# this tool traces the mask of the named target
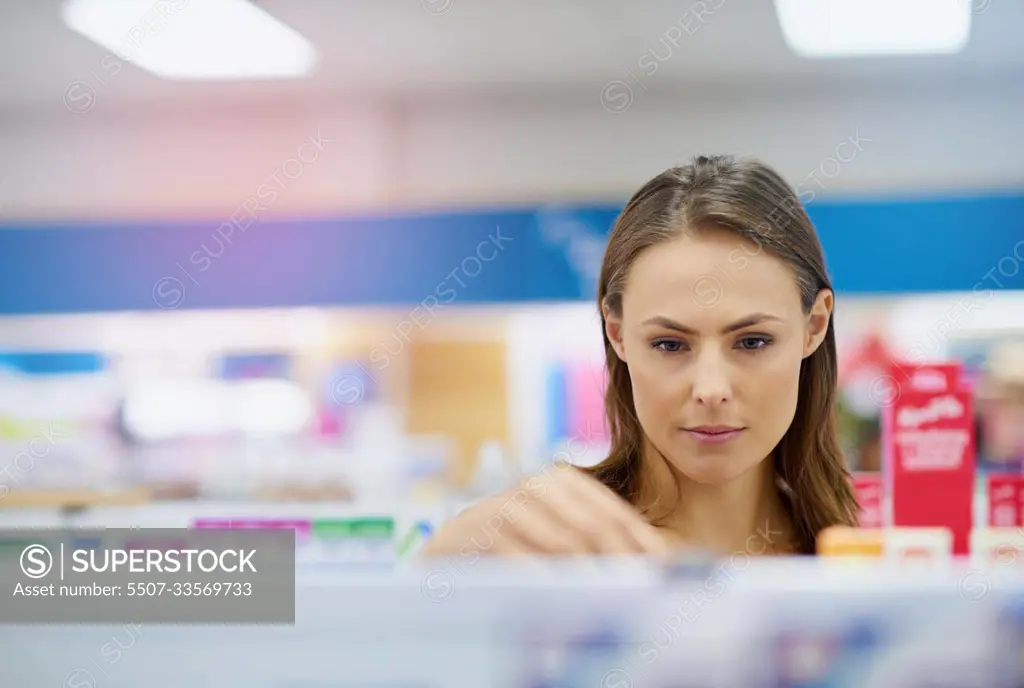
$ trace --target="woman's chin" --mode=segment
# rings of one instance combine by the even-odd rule
[[[748,472],[753,467],[736,461],[731,461],[724,457],[714,457],[713,459],[697,461],[690,460],[673,463],[677,470],[689,480],[700,485],[715,486],[728,484]]]

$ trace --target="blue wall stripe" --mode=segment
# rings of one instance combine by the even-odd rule
[[[235,228],[220,222],[88,224],[39,227],[19,226],[0,229],[0,314],[61,313],[189,308],[286,307],[304,305],[423,305],[438,308],[454,304],[592,299],[601,250],[619,206],[558,207],[453,213],[265,222]],[[836,288],[844,294],[869,294],[986,289],[1024,289],[1024,194],[937,200],[812,203],[808,209],[819,230]]]

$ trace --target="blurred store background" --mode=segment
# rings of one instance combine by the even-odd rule
[[[1024,451],[1024,4],[1007,0],[936,0],[824,18],[801,2],[774,4],[768,0],[495,2],[210,1],[74,2],[6,0],[0,14],[0,524],[182,526],[224,523],[278,525],[339,534],[358,556],[409,549],[451,510],[555,459],[596,462],[604,449],[600,331],[593,299],[605,235],[626,198],[648,178],[699,153],[759,156],[787,175],[819,228],[837,289],[845,450],[855,471],[880,470],[879,414],[889,392],[878,383],[892,359],[921,363],[953,357],[964,361],[977,401],[979,471],[1021,471]]]

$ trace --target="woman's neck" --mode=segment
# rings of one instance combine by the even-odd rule
[[[694,482],[674,468],[663,455],[648,443],[645,448],[638,505],[650,514],[653,523],[663,529],[670,540],[685,546],[707,549],[726,555],[741,554],[753,556],[795,552],[792,524],[776,481],[773,462],[768,458],[746,473],[725,484],[709,485]]]

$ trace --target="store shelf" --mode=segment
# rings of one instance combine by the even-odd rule
[[[0,627],[0,679],[0,685],[37,688],[67,685],[168,688],[186,685],[261,688],[324,688],[328,686],[414,686],[426,688],[645,687],[684,686],[766,688],[806,686],[942,686],[1001,688],[1022,685],[1019,658],[1024,639],[1024,578],[1011,566],[969,569],[967,564],[928,569],[810,559],[715,562],[689,567],[683,576],[638,561],[591,562],[525,566],[457,557],[408,571],[359,575],[321,568],[314,578],[299,574],[295,626],[230,627],[145,624]]]
[[[151,501],[152,495],[148,489],[140,488],[128,490],[111,491],[89,490],[35,490],[11,491],[0,499],[0,509],[81,509],[105,506],[136,506],[145,505]]]

